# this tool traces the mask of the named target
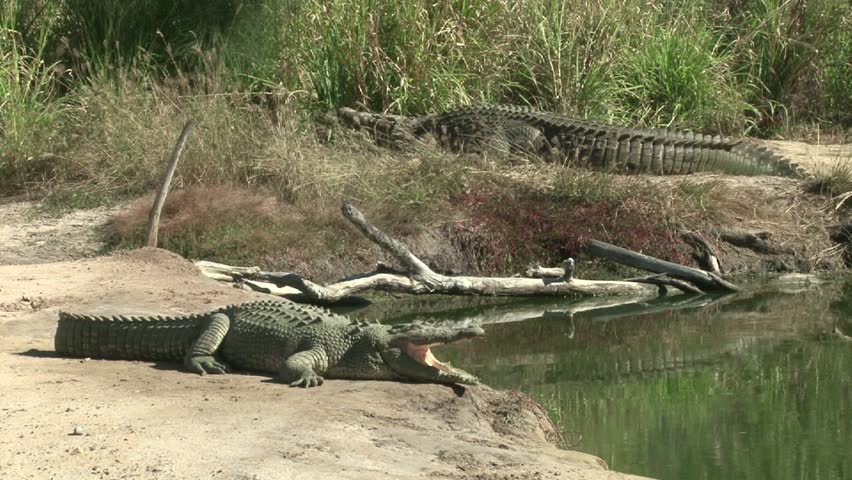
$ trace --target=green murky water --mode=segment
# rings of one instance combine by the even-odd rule
[[[565,302],[518,302],[496,306],[460,306],[449,312],[407,315],[455,319],[474,317],[486,323],[487,339],[435,349],[437,355],[479,375],[489,386],[527,391],[549,409],[576,449],[603,457],[613,469],[663,479],[852,479],[852,343],[835,334],[835,327],[847,332],[852,312],[852,285],[835,284],[802,292],[769,291],[722,298],[656,302],[642,307],[624,306],[567,314]]]

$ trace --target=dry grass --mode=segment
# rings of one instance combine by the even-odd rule
[[[847,199],[852,191],[852,158],[839,159],[830,166],[817,170],[813,176],[806,184],[806,190],[810,192],[821,194]]]
[[[370,268],[382,255],[341,219],[338,209],[342,199],[356,203],[380,228],[411,243],[417,253],[445,268],[488,274],[515,273],[533,261],[551,264],[576,255],[585,239],[597,238],[674,261],[689,261],[676,232],[704,224],[727,211],[748,219],[754,215],[754,201],[746,198],[740,206],[737,193],[710,176],[662,179],[643,176],[619,176],[520,158],[484,158],[462,157],[427,149],[405,153],[382,149],[352,132],[331,130],[331,141],[299,128],[305,122],[284,104],[280,121],[272,124],[262,109],[236,108],[228,96],[178,94],[178,90],[151,90],[145,95],[147,108],[131,108],[136,100],[91,91],[86,112],[97,112],[94,125],[108,124],[110,128],[85,130],[86,139],[67,160],[66,180],[52,197],[69,204],[67,195],[98,199],[110,194],[135,196],[155,189],[166,158],[185,117],[200,118],[179,166],[172,195],[166,207],[161,232],[163,246],[191,258],[202,258],[237,264],[256,264],[268,269],[293,269],[322,281]],[[139,246],[150,200],[144,200],[112,227],[111,247]],[[772,210],[763,208],[762,213],[772,218]],[[158,119],[151,125],[144,122],[147,117]]]
[[[518,168],[503,164],[483,162],[478,167],[441,167],[444,163],[460,159],[443,155],[428,159],[389,155],[374,157],[355,153],[361,146],[354,142],[352,154],[339,158],[332,156],[307,157],[306,150],[285,166],[305,171],[287,176],[306,183],[293,182],[288,200],[242,187],[196,185],[174,191],[166,200],[160,232],[161,246],[191,258],[202,258],[226,263],[259,265],[269,269],[295,269],[314,278],[326,279],[342,275],[341,268],[351,268],[347,273],[369,269],[383,255],[350,227],[338,212],[342,196],[354,201],[377,226],[412,245],[417,254],[441,267],[486,274],[509,273],[521,270],[530,262],[556,263],[568,256],[577,256],[584,241],[594,237],[676,261],[687,259],[682,248],[673,247],[679,225],[671,221],[672,204],[678,204],[685,211],[700,202],[683,194],[679,188],[651,185],[638,177],[616,177],[554,165],[530,165]],[[111,248],[132,247],[141,244],[151,199],[150,195],[139,200],[109,225]],[[425,185],[453,185],[444,191],[422,190]],[[431,175],[420,183],[415,180],[424,171]],[[380,160],[369,166],[371,158]]]
[[[159,233],[159,246],[176,252],[188,258],[209,260],[236,265],[256,265],[269,270],[293,270],[319,281],[335,280],[348,273],[370,270],[383,254],[359,234],[341,215],[339,200],[318,198],[302,198],[295,202],[283,201],[261,190],[229,185],[208,186],[194,185],[171,192],[164,205]],[[134,248],[142,244],[148,212],[153,201],[153,194],[136,199],[124,212],[111,219],[107,226],[108,249]],[[363,209],[370,219],[393,235],[406,238],[422,233],[425,226],[418,222],[430,220],[428,215],[414,216],[411,209],[399,208],[394,209],[369,206]]]
[[[60,175],[63,185],[83,186],[105,194],[148,192],[156,187],[173,144],[187,119],[196,118],[198,122],[183,153],[174,183],[179,187],[203,181],[214,184],[229,183],[252,184],[253,162],[262,149],[266,139],[275,131],[263,113],[248,107],[235,107],[227,96],[205,95],[199,90],[182,91],[129,81],[122,88],[122,96],[104,89],[90,88],[78,96],[79,116],[76,120],[79,141],[69,146]]]
[[[433,151],[420,155],[404,155],[379,148],[350,132],[333,131],[333,144],[315,133],[300,111],[285,104],[280,106],[275,123],[270,121],[268,111],[263,107],[249,103],[239,95],[205,95],[202,87],[169,88],[128,78],[122,86],[123,94],[92,88],[79,95],[77,141],[47,166],[42,177],[52,179],[43,185],[51,205],[74,208],[89,207],[149,192],[156,188],[173,144],[185,121],[191,118],[197,121],[180,161],[173,184],[176,189],[197,185],[235,185],[262,189],[282,200],[294,202],[305,199],[338,201],[343,197],[378,206],[389,204],[418,208],[439,203],[462,189],[461,178],[473,167],[453,156]]]
[[[179,189],[169,195],[163,209],[160,227],[160,245],[186,256],[243,262],[266,250],[274,250],[276,244],[274,233],[280,228],[276,218],[277,202],[274,197],[234,187],[223,186],[209,187],[192,186],[186,189]],[[112,239],[117,245],[136,246],[141,244],[148,213],[153,200],[153,194],[138,200],[109,223]]]
[[[197,185],[171,192],[162,212],[160,231],[160,246],[190,258],[199,258],[239,265],[259,265],[266,268],[280,267],[282,258],[287,258],[286,265],[301,258],[309,259],[314,251],[327,255],[340,254],[346,241],[357,239],[357,235],[347,229],[339,214],[319,204],[295,206],[280,201],[270,194],[235,186],[205,186]],[[144,228],[153,196],[149,195],[134,201],[127,210],[113,219],[108,226],[111,248],[135,247],[141,244],[144,237]]]

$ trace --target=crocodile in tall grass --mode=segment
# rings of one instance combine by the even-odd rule
[[[798,166],[764,148],[738,139],[665,129],[631,128],[576,119],[517,106],[476,106],[417,117],[360,112],[347,108],[338,109],[337,120],[345,126],[369,132],[379,144],[404,149],[423,144],[435,144],[455,152],[480,153],[493,150],[536,156],[550,161],[571,162],[581,166],[616,171],[661,174],[687,174],[701,171],[734,174],[764,174],[797,177],[804,175]]]
[[[280,381],[296,386],[311,387],[321,385],[324,377],[334,378],[408,381],[419,382],[475,384],[478,380],[473,375],[437,360],[431,350],[432,346],[485,335],[479,326],[454,326],[420,323],[388,325],[354,321],[321,308],[282,301],[261,301],[225,307],[211,312],[172,317],[101,317],[60,312],[55,344],[56,352],[65,356],[134,360],[167,360],[182,361],[188,370],[198,373],[226,373],[230,368],[275,373]]]

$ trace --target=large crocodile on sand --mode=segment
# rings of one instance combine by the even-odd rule
[[[211,312],[171,317],[103,317],[60,312],[55,344],[56,352],[65,356],[134,360],[182,360],[188,370],[198,373],[225,373],[231,368],[276,373],[279,380],[294,386],[312,387],[323,384],[323,377],[355,379],[396,380],[422,382],[476,384],[477,377],[437,360],[431,350],[432,346],[485,335],[481,327],[415,323],[388,325],[351,320],[322,308],[285,301],[259,301],[220,308]]]
[[[666,129],[632,128],[588,121],[535,110],[527,107],[495,105],[469,107],[417,117],[361,112],[348,108],[337,110],[337,120],[344,126],[368,132],[382,145],[405,149],[424,144],[436,144],[445,149],[465,153],[484,153],[488,151],[500,151],[536,156],[550,161],[569,162],[581,166],[615,171],[660,174],[686,174],[702,171],[735,174],[765,174],[797,177],[804,175],[798,166],[762,147],[737,139]]]

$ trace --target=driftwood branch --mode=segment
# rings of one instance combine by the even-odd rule
[[[177,141],[156,195],[153,205],[149,213],[146,231],[145,241],[145,245],[149,247],[156,247],[158,242],[158,231],[160,215],[174,174],[179,157],[187,141],[193,122],[191,119],[185,125]]]
[[[232,279],[238,278],[243,282],[260,288],[268,294],[274,291],[267,285],[292,288],[286,292],[281,292],[282,296],[294,299],[305,299],[325,303],[334,303],[364,291],[375,290],[420,294],[426,293],[511,296],[601,296],[624,295],[643,297],[653,297],[659,294],[656,286],[626,281],[600,281],[573,279],[566,281],[562,279],[536,279],[512,277],[476,277],[460,276],[448,277],[432,272],[429,284],[415,277],[388,273],[376,273],[323,286],[307,280],[296,274],[281,275],[259,272],[244,278],[238,273]],[[212,278],[223,279],[220,273],[206,271],[203,267],[201,271]]]
[[[781,253],[783,249],[775,247],[768,242],[769,238],[769,233],[764,231],[754,232],[724,230],[718,232],[720,239],[734,246],[751,250],[757,253],[768,254],[774,254]]]
[[[739,291],[738,287],[713,273],[704,271],[662,260],[615,246],[601,241],[591,240],[586,244],[586,252],[593,256],[610,260],[628,266],[656,273],[663,273],[673,278],[689,282],[706,291]]]
[[[733,291],[737,288],[713,274],[655,259],[599,242],[597,256],[613,255],[622,263],[633,261],[633,266],[661,274],[624,281],[583,280],[574,277],[574,259],[567,259],[561,268],[532,268],[526,273],[539,278],[450,276],[435,272],[416,256],[401,242],[390,237],[367,221],[363,214],[350,204],[343,204],[341,213],[365,236],[391,255],[405,270],[399,271],[379,263],[373,272],[348,278],[325,286],[312,282],[293,272],[265,272],[255,267],[236,267],[208,262],[195,262],[204,274],[219,280],[231,281],[245,288],[283,296],[288,298],[323,303],[335,303],[367,290],[379,290],[392,292],[503,296],[630,296],[636,298],[659,297],[661,287],[671,286],[690,293],[700,293],[701,289],[716,290],[725,287]]]
[[[335,303],[368,290],[419,294],[424,293],[513,296],[601,296],[624,295],[640,297],[652,297],[658,294],[656,287],[627,281],[598,281],[574,279],[567,281],[560,279],[535,279],[511,277],[446,277],[431,271],[433,283],[427,284],[412,276],[406,276],[393,273],[374,273],[324,286],[305,279],[296,273],[264,272],[254,267],[235,267],[203,261],[195,263],[206,276],[221,281],[232,281],[256,291],[273,294],[296,300],[307,300],[323,303]]]
[[[698,294],[703,294],[703,291],[688,282],[672,278],[666,274],[655,274],[657,275],[644,276],[625,279],[627,281],[656,285],[663,288],[668,287],[673,287],[685,293]],[[525,275],[532,278],[553,278],[570,277],[573,275],[574,263],[573,259],[569,259],[564,262],[565,267],[542,267],[538,265],[531,266],[526,270]]]
[[[365,236],[390,254],[405,268],[422,282],[428,284],[433,281],[439,284],[444,282],[444,276],[434,272],[423,262],[418,258],[401,242],[386,235],[367,221],[363,214],[350,204],[344,203],[341,209],[343,216],[359,229]]]
[[[434,272],[423,262],[415,256],[400,242],[391,238],[369,223],[363,215],[352,205],[344,204],[342,208],[343,215],[371,240],[390,254],[409,270],[409,277],[389,283],[389,279],[383,279],[382,289],[390,287],[397,291],[409,291],[413,293],[428,293],[525,296],[558,296],[579,295],[583,296],[614,295],[630,295],[649,296],[656,295],[655,288],[645,285],[622,281],[604,281],[582,280],[570,277],[537,279],[510,277],[489,277],[447,276]],[[370,276],[361,279],[335,284],[326,288],[336,287],[342,283],[351,289],[355,283],[371,282]]]
[[[532,265],[525,271],[525,276],[531,278],[573,278],[575,262],[572,258],[570,258],[563,261],[563,267],[543,267],[539,265]]]
[[[658,296],[658,288],[654,285],[625,281],[598,281],[573,278],[573,260],[566,260],[561,277],[550,278],[446,276],[433,271],[401,242],[388,236],[370,223],[356,208],[345,203],[342,208],[343,215],[363,234],[395,258],[407,271],[403,274],[381,265],[372,273],[347,279],[325,286],[312,282],[295,273],[283,272],[265,272],[252,268],[241,268],[207,262],[197,262],[198,267],[207,275],[219,279],[230,279],[250,288],[270,293],[275,292],[289,298],[325,303],[337,302],[367,290],[377,290],[418,294],[423,293],[512,296],[602,296],[625,295],[645,298]],[[289,288],[283,292],[276,289]]]

